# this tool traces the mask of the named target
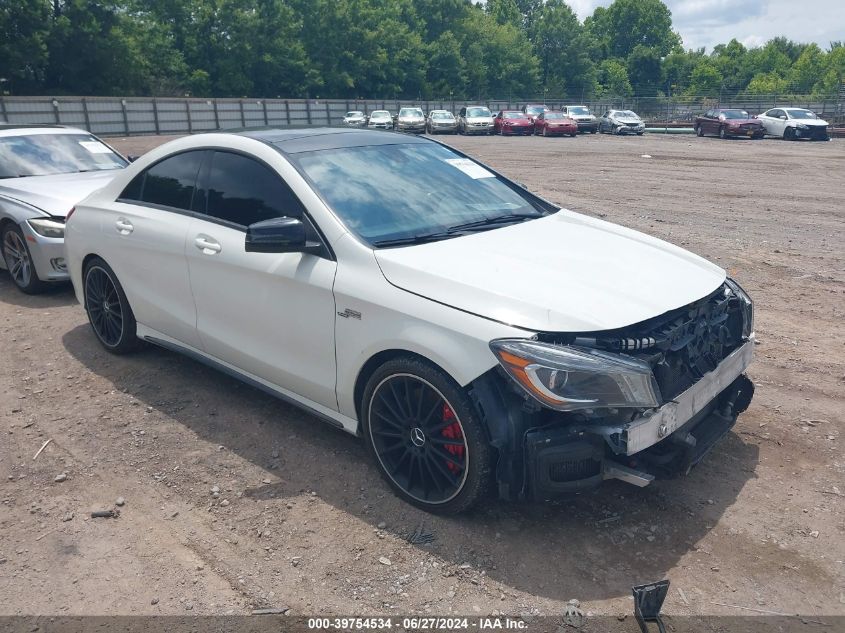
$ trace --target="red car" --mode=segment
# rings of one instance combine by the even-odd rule
[[[534,133],[546,136],[558,136],[569,135],[574,138],[578,132],[578,125],[576,121],[565,114],[561,112],[554,112],[550,111],[539,114],[534,121]]]
[[[517,111],[500,111],[494,119],[494,132],[503,135],[515,135],[520,134],[525,135],[529,135],[533,133],[534,127],[533,123],[524,113]]]
[[[758,139],[765,135],[765,129],[761,121],[754,118],[745,110],[737,109],[718,108],[711,110],[700,116],[696,117],[694,128],[698,136],[703,136],[707,134],[714,134],[724,138],[743,136]]]
[[[522,107],[522,113],[526,115],[530,119],[532,123],[535,121],[536,117],[545,112],[551,111],[548,107],[544,105],[534,105],[528,104]]]

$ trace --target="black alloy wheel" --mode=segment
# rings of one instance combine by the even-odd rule
[[[96,258],[87,264],[84,271],[84,292],[85,308],[95,335],[106,350],[116,354],[124,354],[135,350],[140,346],[135,318],[124,292],[113,271],[102,259]]]
[[[482,430],[475,410],[460,387],[434,367],[420,360],[412,358],[399,358],[384,364],[370,379],[362,402],[364,435],[383,477],[407,501],[430,512],[455,513],[468,509],[487,493],[491,478],[491,449]]]
[[[26,294],[35,294],[43,292],[46,288],[47,284],[39,279],[35,270],[29,250],[22,232],[18,226],[9,225],[3,232],[2,241],[3,257],[10,276],[17,287]]]

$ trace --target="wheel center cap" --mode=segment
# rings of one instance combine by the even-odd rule
[[[414,445],[418,447],[422,447],[426,442],[426,438],[424,432],[418,427],[414,427],[411,431],[411,440]]]
[[[106,313],[110,312],[110,309],[108,303],[104,301],[103,304],[103,309]]]

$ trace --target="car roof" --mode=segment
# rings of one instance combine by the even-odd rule
[[[319,128],[269,128],[239,131],[235,133],[267,143],[282,153],[289,154],[330,149],[372,146],[432,142],[422,138],[393,132],[357,129],[323,127]]]

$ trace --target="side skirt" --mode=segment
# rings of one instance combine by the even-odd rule
[[[358,428],[358,421],[257,377],[191,347],[186,346],[138,323],[138,334],[139,338],[163,348],[186,356],[205,365],[222,372],[253,387],[291,404],[311,414],[334,427],[355,435]]]

